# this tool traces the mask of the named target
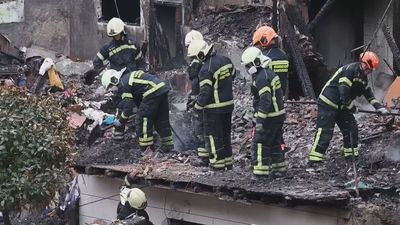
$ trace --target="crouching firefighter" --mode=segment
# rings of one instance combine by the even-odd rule
[[[255,110],[256,120],[256,127],[252,147],[254,159],[253,175],[270,175],[272,171],[274,176],[281,176],[286,170],[286,165],[283,153],[281,147],[282,128],[286,115],[284,106],[282,86],[279,77],[269,67],[271,59],[263,55],[261,51],[255,47],[250,47],[243,52],[241,59],[242,63],[246,68],[252,77],[252,82],[251,91],[254,97],[253,104]]]
[[[144,192],[138,188],[132,188],[128,186],[122,186],[120,192],[120,201],[117,208],[117,220],[127,220],[132,219],[135,217],[142,217],[145,221],[141,221],[141,223],[139,224],[153,225],[149,218],[149,216],[145,210],[147,206],[147,199]]]
[[[213,50],[213,45],[209,45],[203,40],[193,40],[190,44],[188,50],[188,57],[192,59],[196,59],[203,63],[199,73],[200,83],[200,92],[195,104],[195,109],[203,111],[206,137],[206,147],[209,153],[209,161],[211,169],[217,170],[232,169],[233,161],[231,143],[231,120],[232,112],[234,107],[232,89],[232,83],[235,73],[234,66],[229,58],[216,54]]]
[[[102,84],[104,88],[109,89],[118,86],[121,94],[122,101],[124,101],[122,112],[119,117],[115,120],[113,136],[123,136],[128,119],[133,113],[135,105],[138,107],[137,116],[138,117],[136,127],[137,135],[139,138],[139,144],[141,149],[144,150],[148,148],[154,149],[153,126],[161,138],[161,151],[167,152],[173,149],[173,143],[170,123],[169,120],[169,112],[168,93],[170,89],[165,83],[152,74],[146,73],[141,70],[130,72],[126,72],[122,75],[114,70],[107,70],[102,76]],[[128,73],[128,77],[124,74]]]
[[[201,161],[195,163],[195,165],[200,166],[208,166],[209,160],[209,155],[208,151],[205,147],[204,129],[203,118],[203,112],[199,110],[193,110],[193,119],[195,123],[194,128],[194,134],[196,138],[196,144],[197,153]],[[191,110],[194,106],[197,98],[199,94],[200,90],[199,72],[204,62],[197,59],[195,57],[190,63],[188,70],[189,77],[191,84],[192,89],[188,97],[187,106],[187,111]],[[198,30],[192,30],[186,34],[185,39],[185,45],[187,49],[193,40],[203,40],[203,36]]]
[[[359,96],[363,95],[374,107],[380,113],[384,114],[389,113],[378,100],[376,100],[371,89],[368,85],[368,80],[367,75],[379,67],[379,57],[374,53],[368,51],[360,55],[360,61],[349,64],[339,68],[330,80],[326,83],[319,96],[318,103],[317,131],[309,156],[309,164],[312,166],[323,161],[324,155],[328,147],[333,134],[335,122],[343,135],[343,153],[346,158],[359,156],[358,141],[358,126],[353,114],[358,111],[354,104],[354,99]]]

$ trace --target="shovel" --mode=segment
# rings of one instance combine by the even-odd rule
[[[115,126],[113,125],[103,126],[98,124],[94,127],[89,136],[88,139],[87,145],[90,147],[98,138],[103,137],[106,131],[107,130]]]
[[[115,118],[114,116],[110,116],[106,118],[106,120],[101,124],[97,124],[90,133],[88,139],[87,145],[90,147],[98,138],[103,137],[106,131],[107,130],[115,126],[113,124]]]

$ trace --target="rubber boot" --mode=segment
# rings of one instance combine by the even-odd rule
[[[191,165],[197,167],[208,167],[209,165],[209,159],[207,158],[202,157],[198,157],[197,159],[190,162]]]
[[[120,141],[124,139],[124,136],[125,126],[120,126],[122,127],[114,127],[113,132],[113,136],[112,134],[113,140]]]

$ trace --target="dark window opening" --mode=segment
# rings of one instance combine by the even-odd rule
[[[168,225],[204,225],[202,224],[194,223],[181,220],[169,219],[168,220]]]
[[[140,0],[116,0],[118,1],[110,0],[103,0],[101,1],[102,13],[102,19],[107,21],[114,17],[118,17],[118,13],[119,11],[120,18],[126,23],[131,25],[135,25],[139,26],[140,24]]]
[[[155,5],[155,27],[154,25],[155,32],[154,45],[155,53],[157,60],[156,67],[164,69],[170,69],[178,67],[184,63],[183,50],[181,43],[182,39],[180,31],[181,17],[181,8],[172,6],[162,5]]]

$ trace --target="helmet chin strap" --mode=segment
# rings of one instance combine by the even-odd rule
[[[247,72],[251,75],[257,73],[258,70],[257,69],[255,66],[253,66],[249,68]]]
[[[263,68],[267,68],[271,62],[272,60],[268,57],[262,58],[263,62],[262,60],[261,67]]]

